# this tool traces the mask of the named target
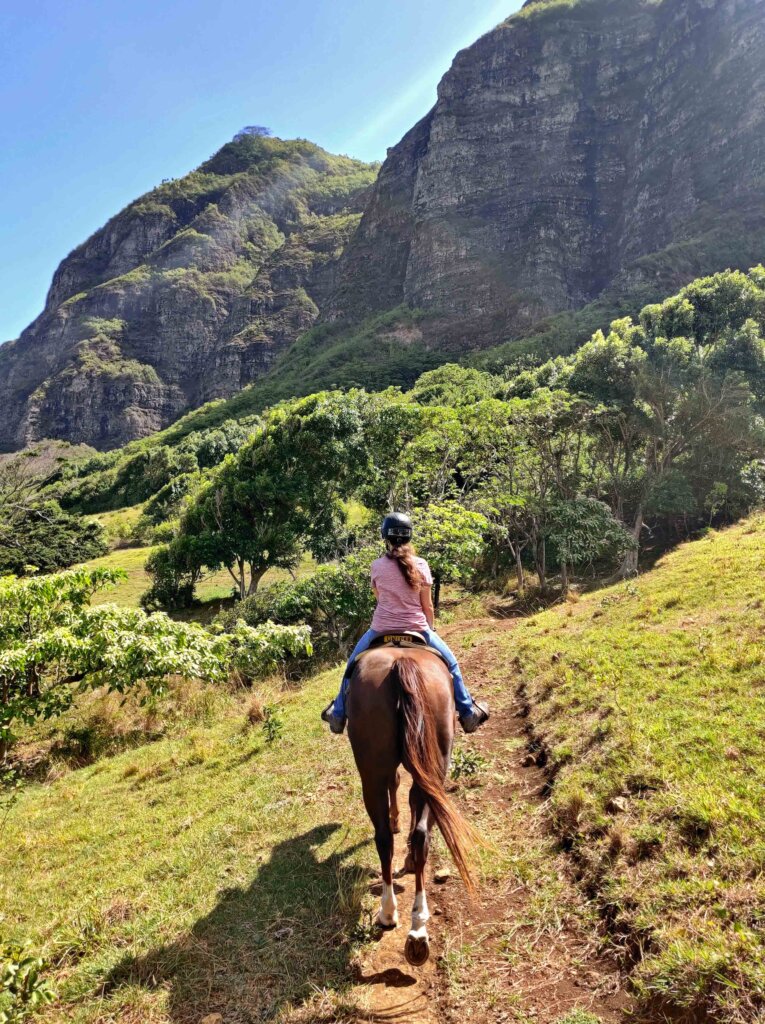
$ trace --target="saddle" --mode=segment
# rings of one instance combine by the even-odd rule
[[[398,633],[387,633],[381,634],[372,641],[368,649],[360,653],[354,661],[354,665],[367,654],[382,647],[389,647],[419,649],[432,653],[446,664],[446,660],[439,650],[429,645],[420,634],[413,631],[403,631]]]

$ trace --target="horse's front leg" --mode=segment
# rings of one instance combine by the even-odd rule
[[[429,849],[430,835],[433,826],[432,815],[428,806],[424,803],[417,823],[410,838],[410,855],[413,862],[415,874],[415,896],[412,909],[411,926],[405,945],[405,955],[408,962],[414,966],[420,966],[426,962],[429,957],[429,939],[426,926],[430,917],[425,890],[425,871]]]

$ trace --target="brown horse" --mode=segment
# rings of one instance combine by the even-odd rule
[[[424,882],[424,875],[432,826],[437,823],[459,871],[469,890],[474,889],[469,860],[474,838],[472,829],[460,816],[446,797],[445,786],[454,736],[455,715],[452,680],[444,662],[427,650],[381,647],[366,652],[356,665],[350,684],[348,703],[349,737],[362,783],[364,803],[375,830],[375,840],[381,864],[383,884],[378,923],[385,928],[397,927],[398,919],[392,872],[393,834],[399,832],[397,790],[401,763],[410,773],[413,781],[409,797],[411,820],[406,870],[416,873],[416,890],[410,930],[404,948],[408,962],[418,967],[429,958],[429,943],[426,925],[429,918]]]

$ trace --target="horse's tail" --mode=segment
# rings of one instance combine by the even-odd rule
[[[475,885],[470,863],[477,839],[475,832],[453,806],[446,795],[442,755],[440,750],[433,712],[429,702],[422,672],[416,660],[410,657],[400,657],[391,668],[391,675],[398,688],[403,719],[403,742],[406,764],[415,782],[423,791],[448,848],[463,880],[469,891],[474,891]]]

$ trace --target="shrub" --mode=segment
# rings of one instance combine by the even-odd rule
[[[148,615],[143,611],[110,605],[88,606],[93,593],[125,577],[119,569],[77,570],[22,581],[9,576],[0,580],[0,760],[5,756],[17,723],[31,724],[37,719],[51,719],[70,707],[78,690],[102,686],[121,693],[143,685],[149,693],[162,693],[170,675],[220,682],[233,674],[245,681],[270,672],[289,657],[311,655],[310,631],[306,626],[286,627],[267,622],[255,628],[240,621],[227,633],[214,634],[197,625],[174,622],[162,613]]]
[[[43,977],[44,961],[30,950],[28,945],[11,945],[0,942],[0,1024],[21,1024],[34,1012],[53,1000],[54,994],[47,980]]]
[[[337,564],[322,566],[309,576],[295,581],[275,584],[244,600],[231,612],[223,614],[219,619],[221,626],[229,626],[238,618],[254,627],[270,621],[284,625],[306,624],[310,626],[312,638],[318,654],[324,657],[333,657],[348,650],[370,621],[375,603],[369,580],[371,562],[379,554],[376,548],[368,548],[345,558]]]

